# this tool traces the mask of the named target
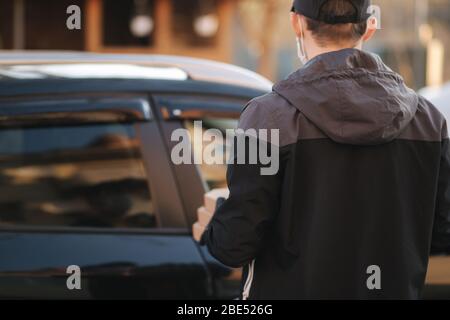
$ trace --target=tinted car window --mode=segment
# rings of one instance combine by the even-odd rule
[[[26,128],[5,129],[0,131],[0,227],[13,225],[116,228],[157,227],[153,204],[134,127],[128,124],[111,124],[67,127]]]

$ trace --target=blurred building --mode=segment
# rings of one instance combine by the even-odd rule
[[[0,0],[0,49],[53,50],[81,50],[97,52],[122,53],[141,53],[183,55],[209,59],[238,64],[257,71],[273,79],[279,78],[279,70],[284,69],[283,75],[297,63],[291,43],[278,49],[278,44],[288,37],[293,40],[292,32],[286,27],[291,0]],[[66,12],[67,7],[74,4],[79,5],[82,13],[82,30],[67,30],[66,21],[69,16]],[[286,54],[282,68],[277,61],[279,52]]]
[[[187,1],[157,0],[0,0],[0,30],[1,38],[0,47],[11,49],[50,49],[83,50],[101,52],[161,53],[194,56],[226,61],[231,61],[230,24],[235,0],[191,0]],[[79,5],[82,13],[82,30],[67,30],[66,25],[67,17],[66,8],[74,4]]]
[[[212,59],[235,64],[252,69],[274,80],[281,79],[300,66],[296,56],[295,39],[289,24],[289,10],[293,0],[0,0],[0,49],[81,50],[98,52],[172,54]],[[380,54],[393,69],[401,73],[409,85],[415,88],[440,84],[450,79],[450,0],[373,0],[381,9],[381,28],[373,41],[366,48]],[[82,10],[82,30],[67,30],[66,25],[66,7],[77,4]]]
[[[380,54],[387,63],[403,76],[408,84],[416,89],[431,85],[440,85],[446,81],[450,80],[450,37],[450,0],[374,0],[373,2],[381,7],[381,28],[372,42],[368,45],[369,49]]]

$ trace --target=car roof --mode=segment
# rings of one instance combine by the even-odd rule
[[[266,92],[271,90],[272,84],[269,80],[253,72],[240,67],[208,60],[176,56],[131,54],[106,54],[79,52],[25,51],[0,51],[0,85],[2,80],[59,79],[120,79],[153,80],[185,81],[189,80],[237,86]]]

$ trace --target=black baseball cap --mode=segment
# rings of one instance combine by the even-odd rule
[[[371,0],[346,0],[351,3],[355,9],[356,14],[349,16],[336,16],[334,17],[320,16],[320,12],[322,7],[330,0],[295,0],[292,8],[292,12],[295,12],[300,14],[311,19],[324,22],[328,24],[353,23],[358,23],[366,21],[371,15],[369,12],[369,8],[371,4]]]

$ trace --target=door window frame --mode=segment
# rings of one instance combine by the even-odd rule
[[[242,97],[190,94],[170,95],[163,94],[154,96],[155,115],[161,119],[162,129],[164,140],[170,151],[174,144],[171,140],[171,133],[177,129],[186,129],[183,121],[192,120],[197,120],[202,118],[215,119],[239,119],[241,113],[248,101]],[[203,199],[204,193],[208,191],[208,187],[203,179],[199,168],[195,165],[172,165],[177,181],[180,194],[185,209],[187,222],[190,226],[197,221],[197,209],[203,205]]]

